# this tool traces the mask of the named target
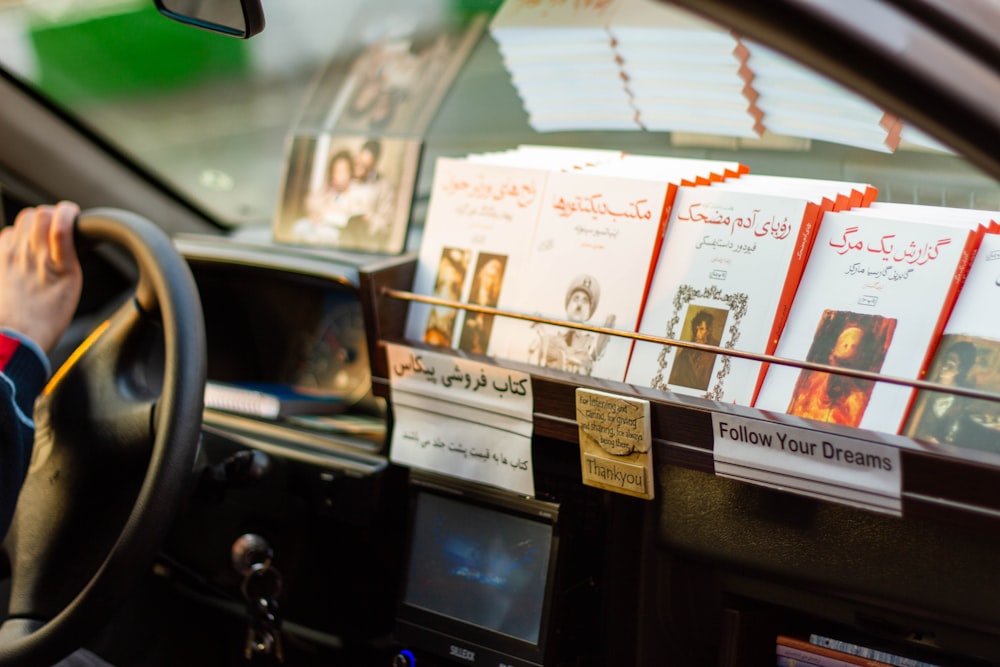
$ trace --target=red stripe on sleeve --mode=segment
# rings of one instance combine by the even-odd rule
[[[20,343],[17,339],[0,334],[0,371],[3,371],[10,360],[20,345]]]

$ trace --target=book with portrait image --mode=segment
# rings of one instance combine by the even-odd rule
[[[527,262],[517,288],[500,300],[502,309],[593,326],[633,332],[639,323],[652,269],[677,187],[684,182],[723,180],[727,173],[739,174],[743,165],[718,161],[626,156],[594,163],[578,170],[554,171],[550,174]],[[489,354],[568,372],[621,381],[625,376],[632,341],[628,338],[506,318],[501,319]],[[648,168],[640,170],[634,166],[637,161]]]
[[[862,211],[825,213],[774,355],[780,357],[909,379],[921,378],[928,366],[933,349],[948,318],[982,236],[982,226],[926,222],[922,215],[882,217]],[[904,386],[774,363],[770,364],[755,406],[764,410],[889,433],[897,433],[909,407],[912,391]]]
[[[875,190],[866,184],[748,175],[706,187],[681,187],[677,193],[638,333],[755,353],[772,353],[806,262],[820,216],[826,210],[838,210],[868,203]],[[634,384],[750,406],[763,378],[762,363],[679,346],[636,341],[625,381]]]
[[[465,302],[496,308],[522,273],[549,175],[547,170],[455,158],[442,158],[436,161],[428,207],[413,285],[414,292],[456,302]],[[447,306],[412,303],[409,309],[405,333],[407,339],[483,354],[487,352],[496,318],[490,314],[477,313]]]
[[[382,254],[400,254],[405,246],[411,207],[422,147],[422,141],[396,138],[375,139],[362,135],[340,135],[322,133],[293,136],[289,147],[279,204],[272,231],[274,240],[281,243]]]
[[[984,236],[964,284],[936,348],[926,379],[941,384],[990,392],[1000,395],[1000,309],[994,307],[1000,297],[1000,234],[990,233]],[[903,434],[944,450],[954,447],[1000,452],[1000,402],[960,396],[943,391],[922,390],[918,393],[902,430]]]

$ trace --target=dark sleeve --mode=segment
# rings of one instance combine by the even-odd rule
[[[33,344],[8,332],[0,331],[0,540],[6,534],[31,457],[34,437],[33,406],[47,379],[49,371],[47,360]]]

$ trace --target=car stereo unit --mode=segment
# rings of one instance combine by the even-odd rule
[[[394,665],[454,665],[525,667],[544,665],[550,645],[549,631],[553,624],[553,594],[559,561],[558,512],[560,505],[456,480],[413,474],[411,481],[411,503],[406,576],[394,630],[394,640],[399,648]]]

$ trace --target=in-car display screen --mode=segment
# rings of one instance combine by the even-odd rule
[[[533,644],[539,644],[553,541],[553,528],[551,524],[502,511],[425,492],[418,492],[416,498],[409,566],[403,603]]]

